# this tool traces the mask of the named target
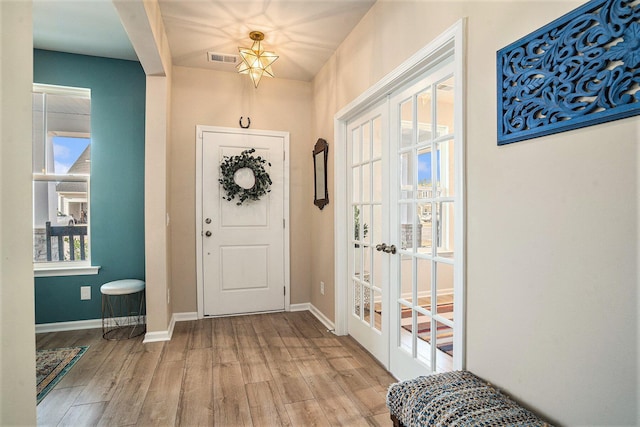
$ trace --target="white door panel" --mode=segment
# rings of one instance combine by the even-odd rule
[[[201,242],[203,315],[207,316],[281,310],[285,308],[285,240],[284,215],[284,136],[217,132],[202,132],[202,187]],[[229,201],[224,198],[223,190],[218,181],[220,174],[220,164],[226,155],[230,157],[252,148],[256,150],[253,156],[262,156],[269,164],[264,165],[272,181],[270,192],[257,201],[246,200],[242,205],[237,205],[237,199]]]
[[[376,245],[388,241],[389,230],[388,205],[384,203],[388,186],[388,145],[384,143],[388,133],[388,123],[385,103],[351,121],[348,126],[348,163],[350,167],[350,199],[349,216],[351,220],[350,228],[349,284],[348,299],[349,303],[348,332],[386,367],[389,362],[388,282],[389,256],[376,249]]]
[[[460,261],[455,242],[460,241],[461,228],[458,222],[461,190],[456,155],[460,155],[454,127],[453,90],[455,86],[453,58],[447,58],[427,76],[393,96],[390,101],[390,120],[392,132],[392,176],[396,178],[390,195],[392,228],[390,234],[399,251],[392,259],[390,270],[390,300],[391,326],[390,369],[397,378],[404,379],[436,372],[449,371],[460,365],[460,354],[457,336],[462,333],[462,324],[458,323],[461,295],[453,289],[460,289],[462,278],[453,272]]]

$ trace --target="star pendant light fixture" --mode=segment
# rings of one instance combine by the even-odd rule
[[[253,42],[252,48],[246,48],[240,47],[238,48],[242,62],[237,66],[239,73],[244,74],[249,74],[256,89],[263,75],[270,77],[274,77],[271,65],[279,58],[274,52],[264,51],[260,43],[264,38],[264,34],[259,31],[253,31],[249,34]]]

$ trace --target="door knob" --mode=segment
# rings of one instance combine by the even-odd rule
[[[206,231],[205,234],[206,237],[210,237],[212,235],[211,231]]]
[[[395,245],[386,246],[385,244],[386,247],[383,249],[385,253],[396,254],[397,251]]]
[[[376,250],[379,251],[384,251],[386,247],[387,247],[385,243],[380,244],[376,245]]]
[[[206,218],[205,221],[206,224],[210,224],[212,222],[211,218]]]

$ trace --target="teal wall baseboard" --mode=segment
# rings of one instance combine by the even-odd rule
[[[100,329],[102,326],[102,322],[101,317],[97,319],[92,319],[79,321],[61,322],[42,324],[36,324],[35,329],[36,333],[44,333],[79,330],[90,329]]]
[[[42,333],[68,331],[91,329],[100,329],[102,326],[102,321],[101,317],[96,319],[93,319],[77,321],[49,323],[45,324],[37,324],[35,327],[36,333]],[[152,339],[148,340],[145,336],[144,342],[164,341],[170,339],[172,330],[176,322],[184,321],[197,320],[197,312],[187,312],[183,313],[174,313],[171,321],[169,331],[149,332],[146,336],[156,337],[167,336],[167,339]]]

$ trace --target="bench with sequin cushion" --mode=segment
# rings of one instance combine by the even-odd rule
[[[548,424],[528,410],[522,407],[487,383],[468,371],[456,371],[417,378],[390,385],[387,395],[387,405],[395,427],[436,426],[527,426],[552,427]]]

